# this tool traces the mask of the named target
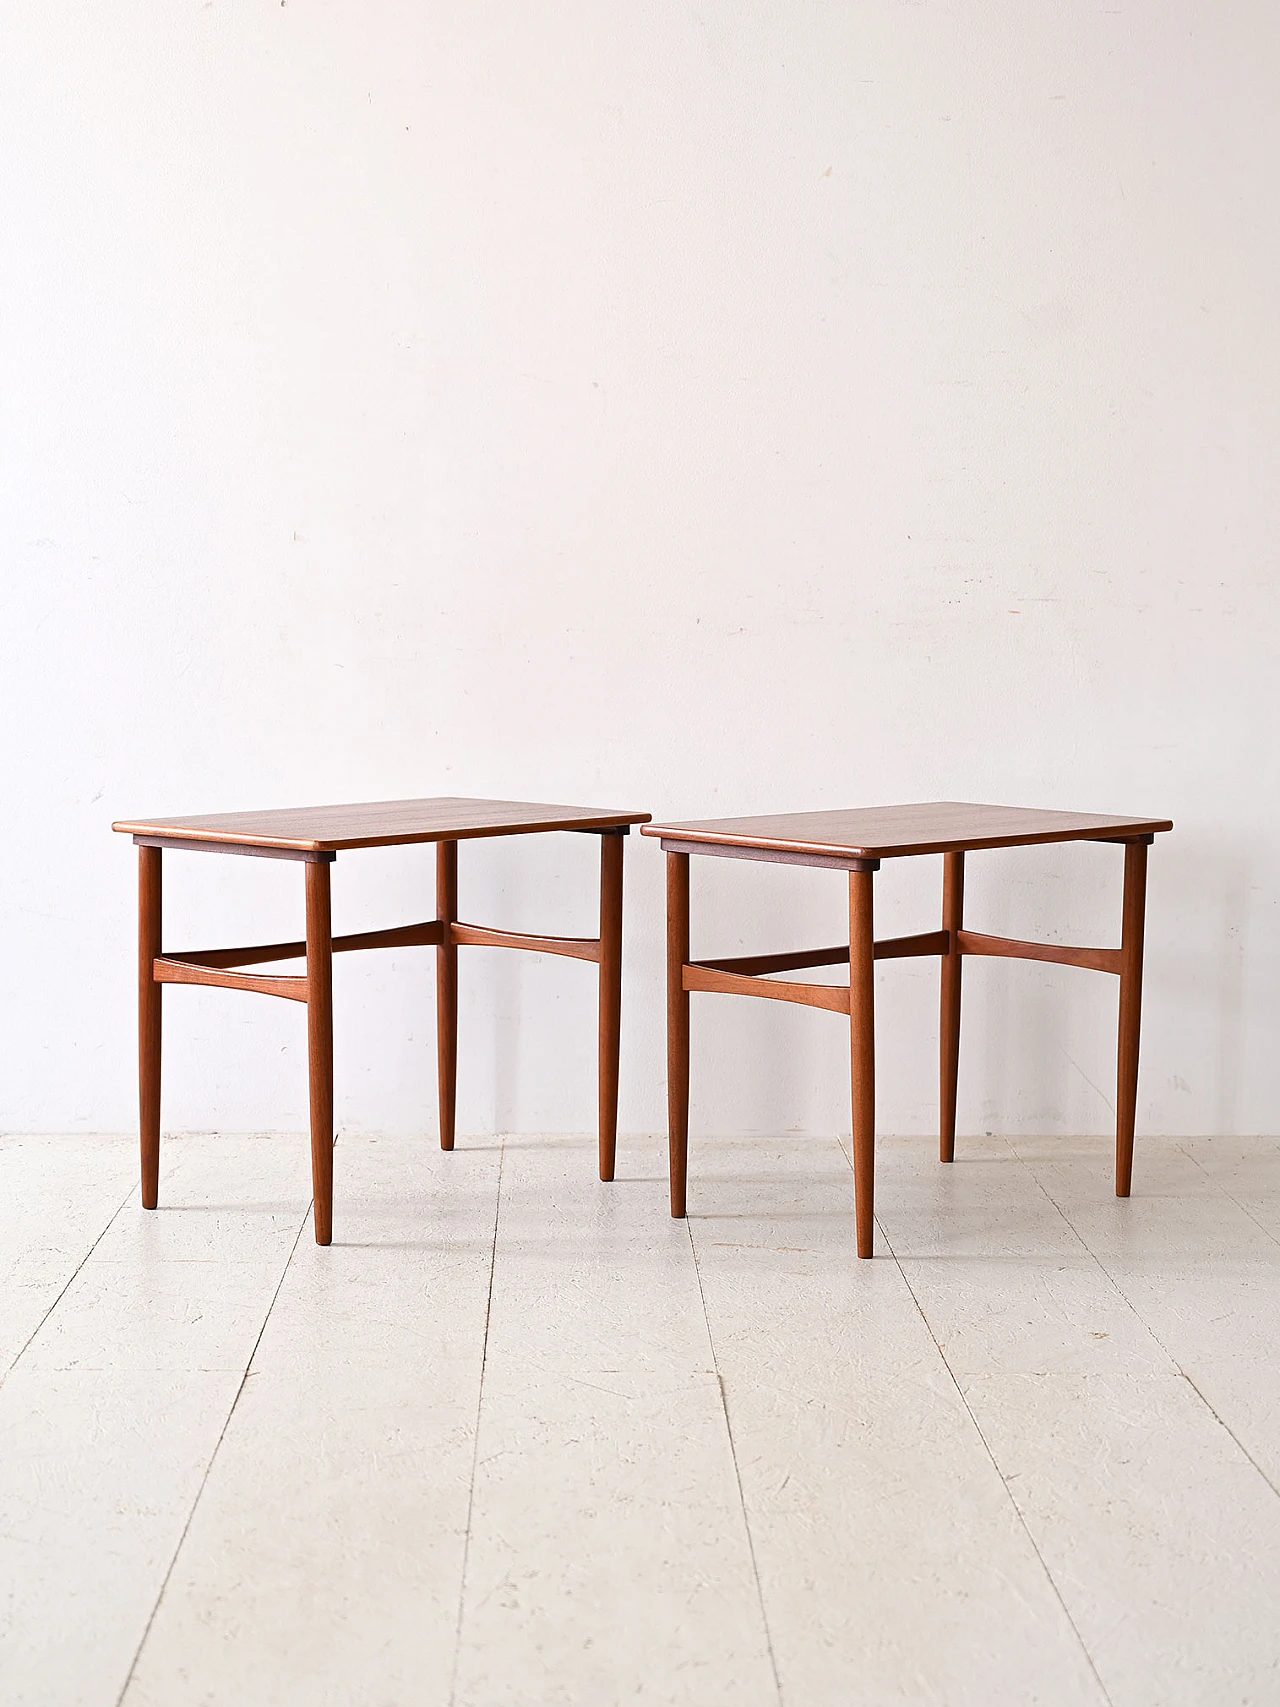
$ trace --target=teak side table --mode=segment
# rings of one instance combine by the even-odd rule
[[[967,954],[1040,960],[1118,974],[1120,984],[1115,1190],[1122,1198],[1130,1194],[1138,1067],[1147,849],[1156,833],[1172,830],[1171,821],[942,802],[645,826],[640,833],[659,837],[667,856],[667,962],[668,1074],[671,1214],[686,1214],[689,1082],[689,992],[708,991],[763,997],[823,1008],[849,1016],[857,1253],[861,1258],[873,1255],[875,1128],[874,1057],[874,960],[933,955],[941,956],[940,1155],[944,1163],[954,1159],[962,961]],[[981,935],[962,927],[964,859],[969,850],[1016,847],[1077,840],[1112,842],[1125,846],[1121,947],[1097,950]],[[689,855],[714,856],[837,869],[849,873],[849,941],[831,948],[693,961],[689,953]],[[942,929],[876,942],[873,931],[873,879],[882,859],[943,854]],[[768,974],[846,963],[850,969],[848,986],[775,981]]]
[[[437,1048],[440,1144],[447,1151],[454,1147],[457,1045],[457,948],[466,945],[502,946],[595,961],[599,967],[599,1169],[601,1180],[613,1180],[616,1140],[620,1026],[623,836],[650,815],[567,806],[445,797],[178,818],[116,821],[112,829],[132,835],[139,850],[139,1076],[142,1203],[149,1209],[157,1207],[160,1135],[161,997],[164,984],[196,984],[251,991],[303,1002],[307,1006],[311,1150],[316,1242],[328,1246],[332,1236],[333,1131],[332,954],[362,949],[434,945],[437,951]],[[462,923],[457,918],[457,844],[462,839],[576,830],[601,836],[600,933],[598,939],[537,936]],[[162,950],[161,855],[168,848],[293,860],[304,864],[306,940],[248,947],[167,953]],[[436,842],[436,919],[420,923],[336,937],[331,930],[330,867],[341,850]],[[263,974],[243,968],[305,957],[304,975]]]

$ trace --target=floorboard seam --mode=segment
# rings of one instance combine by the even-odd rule
[[[699,1261],[691,1223],[686,1216],[685,1221],[713,1364],[733,1467],[762,1624],[779,1707],[783,1705],[783,1695],[758,1565],[729,1411],[725,1381],[719,1368],[714,1339],[701,1278]]]
[[[982,1444],[1000,1480],[1013,1511],[1040,1565],[1046,1579],[1077,1641],[1104,1700],[1110,1707],[1114,1705],[1093,1658],[1038,1545],[964,1391],[930,1325],[918,1298],[879,1221],[877,1225],[931,1339]]]
[[[1177,1144],[1178,1151],[1194,1164],[1210,1183],[1212,1187],[1238,1207],[1254,1225],[1275,1243],[1280,1244],[1280,1238],[1264,1223],[1260,1221],[1252,1213],[1249,1208],[1224,1187],[1221,1182],[1206,1170],[1196,1157],[1181,1144]]]
[[[1120,1283],[1097,1254],[1086,1242],[1065,1211],[1031,1169],[1032,1174],[1040,1188],[1117,1294],[1167,1358],[1177,1376],[1185,1381],[1215,1421],[1223,1430],[1273,1493],[1280,1497],[1280,1489],[1258,1462],[1236,1433],[1210,1403],[1193,1378],[1126,1294]],[[1228,1193],[1222,1192],[1230,1201],[1235,1202]],[[1236,1205],[1247,1215],[1242,1205]]]
[[[459,1602],[449,1699],[450,1707],[456,1703],[465,1600],[466,1580],[468,1566],[477,1472],[483,1391],[487,1360],[500,1214],[502,1177],[505,1158],[505,1136],[500,1148],[495,1202],[494,1219],[479,1385],[475,1416],[473,1451],[459,1588]]]
[[[1019,1156],[1018,1162],[1027,1169],[1038,1188],[1059,1216],[1085,1253],[1138,1322],[1168,1359],[1174,1370],[1183,1375],[1180,1365],[1141,1314],[1098,1255],[1089,1245],[1063,1208],[1049,1191],[1032,1166]]]
[[[0,1388],[13,1371],[46,1322],[65,1296],[81,1271],[131,1198],[136,1187],[131,1183],[124,1196],[69,1277],[66,1282],[41,1316],[36,1326],[0,1376]]]
[[[296,1250],[312,1213],[312,1204],[309,1200],[275,1288],[264,1314],[235,1394],[207,1463],[134,1655],[116,1702],[116,1707],[120,1707],[129,1688],[147,1640],[225,1437],[242,1395],[267,1324],[288,1273]]]
[[[1221,1416],[1202,1391],[1192,1376],[1178,1365],[1178,1373],[1187,1383],[1214,1419],[1223,1429],[1273,1493],[1280,1497],[1280,1489],[1254,1458],[1231,1427]]]
[[[982,1428],[953,1370],[881,1221],[877,1215],[875,1226],[907,1289],[912,1301],[984,1449],[999,1478],[1010,1505],[1044,1574],[1045,1579],[1079,1645],[1086,1662],[1108,1707],[1115,1707],[1093,1658],[1036,1541]],[[853,1167],[852,1156],[845,1150],[843,1140],[837,1139],[838,1145],[851,1171]]]

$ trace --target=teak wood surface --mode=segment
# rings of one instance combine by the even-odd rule
[[[304,853],[333,853],[361,848],[435,842],[557,830],[600,830],[649,822],[649,814],[540,803],[497,801],[460,797],[435,797],[409,800],[277,809],[185,817],[118,820],[112,829],[138,837],[154,837],[168,843],[221,844]]]
[[[437,1045],[439,1129],[441,1148],[452,1151],[455,1139],[457,1046],[457,951],[460,945],[495,946],[549,953],[595,962],[598,968],[599,1175],[604,1182],[614,1179],[619,1066],[624,835],[650,815],[579,807],[449,797],[181,818],[118,820],[112,828],[133,835],[139,854],[138,984],[141,1193],[145,1208],[157,1208],[159,1174],[162,988],[166,984],[197,984],[267,994],[304,1003],[307,1010],[310,1123],[316,1243],[331,1243],[333,1198],[333,1085],[332,958],[335,953],[388,947],[435,946],[437,962]],[[572,938],[503,931],[458,921],[457,850],[458,840],[565,830],[597,833],[600,839],[600,937]],[[304,864],[306,939],[245,947],[164,952],[162,948],[162,856],[165,848],[298,860]],[[437,843],[436,919],[421,923],[333,937],[330,868],[340,850],[424,842]],[[306,961],[302,975],[252,972],[244,968],[297,958]]]
[[[778,814],[646,826],[640,833],[683,844],[707,844],[788,854],[809,854],[824,858],[874,860],[972,849],[1010,847],[1075,840],[1126,840],[1173,829],[1171,820],[1121,817],[957,802],[935,802],[892,806]]]
[[[1120,987],[1117,1072],[1116,1195],[1130,1195],[1136,1111],[1147,853],[1155,834],[1173,829],[1171,820],[1060,812],[951,802],[650,825],[641,834],[659,837],[667,859],[668,1095],[672,1216],[686,1214],[689,1080],[689,992],[743,994],[817,1007],[847,1015],[850,1023],[852,1127],[858,1255],[871,1257],[874,1238],[874,962],[880,959],[940,956],[940,1158],[945,1163],[954,1159],[961,1011],[961,968],[965,955],[1048,961],[1118,975]],[[1125,848],[1121,947],[1079,947],[984,935],[963,927],[965,852],[1078,840],[1120,843]],[[848,945],[701,960],[690,959],[690,858],[693,854],[845,869],[850,883]],[[929,854],[943,855],[942,929],[876,942],[873,930],[873,884],[883,859]],[[777,980],[771,974],[842,963],[850,967],[847,986]]]

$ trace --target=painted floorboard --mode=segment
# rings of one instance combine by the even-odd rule
[[[499,1148],[443,1154],[431,1139],[343,1139],[337,1145],[334,1244],[322,1251],[303,1233],[125,1695],[126,1707],[183,1707],[269,1701],[274,1707],[396,1703],[443,1707],[449,1699],[457,1629],[497,1197]]]
[[[269,1140],[185,1140],[167,1147],[162,1213],[147,1214],[134,1198],[112,1221],[15,1366],[0,1393],[0,1697],[10,1707],[103,1707],[117,1700],[214,1452],[306,1210],[305,1178],[288,1143]]]
[[[0,1135],[0,1382],[88,1254],[138,1179],[137,1144],[131,1139],[86,1135],[29,1137]]]
[[[1280,1249],[1174,1145],[1142,1146],[1131,1200],[1114,1198],[1109,1141],[1038,1141],[1013,1147],[991,1140],[962,1146],[955,1166],[943,1169],[919,1145],[887,1145],[893,1189],[880,1200],[889,1239],[1115,1707],[1249,1707],[1280,1696],[1280,1629],[1270,1611],[1280,1597],[1280,1500],[1186,1375],[1218,1347],[1238,1380],[1261,1348],[1243,1328],[1243,1297],[1277,1297]]]
[[[458,1707],[644,1702],[724,1707],[772,1707],[777,1697],[722,1404],[687,1234],[668,1214],[659,1143],[627,1145],[614,1186],[599,1183],[591,1143],[525,1139],[507,1142],[456,1695]]]
[[[338,1143],[336,1244],[320,1252],[310,1239],[306,1140],[185,1139],[166,1145],[160,1213],[137,1207],[132,1144],[109,1140],[0,1141],[1,1342],[20,1353],[0,1390],[0,1699],[8,1707],[255,1705],[438,1707],[665,1702],[761,1707],[969,1707],[1254,1707],[1280,1700],[1280,1429],[1280,1145],[1266,1140],[1140,1141],[1133,1199],[1113,1199],[1107,1140],[962,1141],[954,1167],[940,1166],[932,1139],[880,1143],[880,1260],[853,1257],[852,1171],[835,1140],[695,1142],[688,1224],[669,1220],[661,1142],[624,1142],[615,1185],[599,1184],[591,1142],[556,1138],[465,1141],[448,1157],[427,1137]]]
[[[797,1707],[930,1703],[983,1707],[1002,1702],[1062,1707],[1106,1701],[1080,1644],[900,1271],[891,1258],[859,1263],[853,1253],[853,1188],[848,1162],[834,1138],[699,1145],[697,1203],[690,1219],[718,1364],[723,1379],[784,1701]],[[885,1166],[884,1193],[895,1190],[892,1166]]]

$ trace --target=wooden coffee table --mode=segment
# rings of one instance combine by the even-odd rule
[[[1130,1193],[1138,1069],[1147,850],[1155,834],[1173,829],[1171,821],[948,802],[648,825],[641,834],[659,837],[667,854],[668,1076],[671,1213],[678,1218],[686,1213],[689,1074],[689,992],[723,992],[799,1003],[849,1015],[851,1039],[852,1123],[858,1256],[872,1256],[874,1216],[874,960],[934,955],[941,956],[940,1155],[944,1162],[954,1159],[962,962],[966,954],[1042,960],[1117,974],[1120,982],[1115,1194],[1126,1198]],[[1080,948],[982,935],[962,927],[965,852],[1079,840],[1119,843],[1125,848],[1121,947]],[[830,948],[693,961],[689,957],[689,855],[703,855],[829,868],[849,873],[849,941]],[[929,854],[943,854],[942,928],[878,942],[873,934],[873,879],[882,860]],[[839,964],[851,968],[847,987],[774,980],[768,974]]]
[[[112,828],[132,836],[139,849],[139,1069],[142,1202],[149,1210],[157,1207],[160,1128],[161,996],[163,984],[210,985],[271,995],[307,1004],[311,1148],[316,1242],[331,1243],[333,1157],[332,956],[335,952],[421,945],[437,949],[437,1047],[440,1143],[446,1151],[454,1147],[457,1044],[457,948],[466,944],[518,948],[594,961],[599,965],[599,1168],[601,1180],[613,1179],[616,1139],[620,1019],[623,837],[649,814],[569,806],[447,797],[175,818],[120,820]],[[578,830],[601,836],[600,933],[598,939],[536,936],[462,923],[457,918],[457,844],[462,839]],[[161,948],[162,854],[165,848],[294,860],[304,865],[306,940],[224,949],[166,952]],[[436,917],[430,921],[334,938],[331,929],[330,868],[339,851],[436,842]],[[242,969],[305,957],[305,974],[283,975]]]

